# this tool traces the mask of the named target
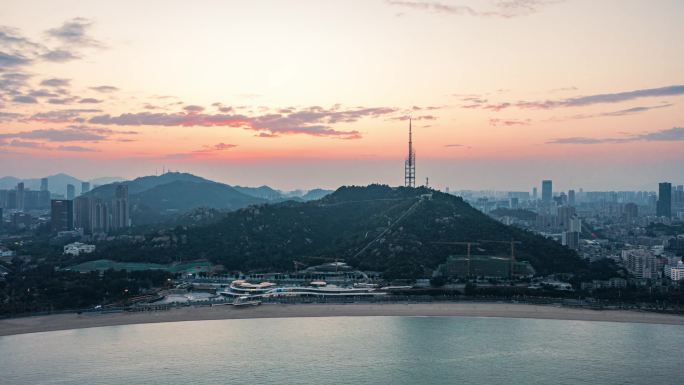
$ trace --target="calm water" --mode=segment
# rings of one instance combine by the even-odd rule
[[[450,384],[681,384],[684,365],[684,326],[493,318],[389,317],[343,317],[204,321],[107,327],[0,337],[0,384],[226,384],[233,383],[250,384],[423,384],[427,383]]]

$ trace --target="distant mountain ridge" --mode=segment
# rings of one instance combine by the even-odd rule
[[[114,197],[117,186],[123,183],[128,186],[132,222],[136,225],[150,224],[162,222],[177,214],[181,214],[200,207],[230,211],[253,205],[278,202],[291,199],[284,197],[280,191],[264,186],[254,188],[238,186],[234,187],[229,185],[213,181],[187,173],[173,172],[168,172],[161,175],[140,177],[130,181],[118,182],[100,186],[90,191],[87,195],[105,200],[110,200]],[[312,194],[307,197],[296,198],[297,200],[316,199],[325,195],[328,190],[312,190]]]
[[[74,177],[64,173],[58,173],[58,174],[47,176],[48,180],[48,188],[52,193],[66,195],[66,186],[70,184],[74,185],[76,189],[76,194],[80,193],[81,183],[86,181]],[[8,176],[0,178],[0,189],[12,189],[16,187],[19,182],[24,182],[25,188],[33,190],[39,190],[41,185],[41,178],[34,178],[22,179],[12,176]],[[122,178],[114,177],[101,177],[86,182],[90,182],[91,186],[109,183],[122,180]]]

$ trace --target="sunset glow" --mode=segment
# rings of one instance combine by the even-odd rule
[[[0,168],[7,174],[36,177],[67,170],[83,179],[107,175],[129,178],[152,174],[164,168],[191,172],[228,183],[293,188],[336,187],[340,184],[402,183],[409,116],[413,121],[418,180],[429,178],[434,187],[528,189],[542,177],[586,188],[644,188],[664,179],[684,179],[684,51],[682,47],[684,3],[677,1],[527,1],[510,8],[497,1],[166,1],[23,1],[5,0],[0,11]]]

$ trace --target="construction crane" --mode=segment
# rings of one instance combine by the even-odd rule
[[[495,243],[510,244],[511,249],[510,264],[510,278],[513,279],[514,272],[515,254],[515,244],[520,244],[523,242],[511,240],[509,241],[487,240],[478,240],[478,242],[483,243]]]
[[[466,245],[467,247],[467,267],[468,277],[472,276],[471,275],[471,245],[480,245],[480,243],[478,242],[457,242],[447,241],[445,242],[432,242],[433,244],[452,245]]]

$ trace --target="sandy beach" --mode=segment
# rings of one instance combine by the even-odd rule
[[[362,316],[451,316],[496,317],[597,321],[684,325],[684,316],[662,314],[658,313],[617,310],[595,310],[521,304],[493,303],[427,303],[395,304],[266,304],[255,307],[236,308],[231,306],[205,307],[185,307],[162,311],[112,313],[66,314],[29,317],[0,320],[0,336],[28,333],[131,324],[228,319],[305,317]]]

